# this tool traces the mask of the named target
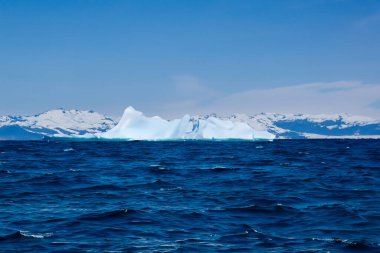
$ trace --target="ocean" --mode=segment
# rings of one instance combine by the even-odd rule
[[[193,141],[157,142],[139,141],[133,142],[55,141],[0,141],[0,252],[344,252],[380,252],[380,140],[276,140],[272,142],[231,142]]]

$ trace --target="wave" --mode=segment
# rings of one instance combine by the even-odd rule
[[[233,167],[227,167],[217,166],[219,167],[214,167],[206,169],[206,170],[216,172],[230,172],[239,170],[239,168]]]
[[[110,219],[118,219],[128,217],[132,215],[135,215],[143,211],[138,211],[131,209],[122,209],[120,210],[109,211],[107,212],[95,213],[87,214],[80,216],[79,220],[85,220],[92,221],[90,220],[96,221],[100,221]]]
[[[103,185],[98,185],[86,187],[80,188],[73,188],[74,191],[83,191],[81,192],[89,191],[106,190],[113,190],[117,191],[122,189],[124,188],[113,184],[105,184]]]
[[[332,217],[336,219],[341,218],[348,218],[353,219],[358,218],[360,219],[361,215],[360,217],[359,211],[352,207],[343,204],[335,203],[327,203],[329,204],[324,204],[317,206],[310,206],[305,209],[305,211],[310,212],[317,212],[324,213],[325,218],[326,217]]]
[[[41,239],[45,238],[50,237],[54,234],[50,233],[46,233],[42,234],[36,233],[37,234],[32,234],[26,231],[16,231],[16,232],[4,236],[0,236],[0,241],[13,240],[23,239],[27,238],[36,239]]]
[[[350,145],[355,154],[344,157],[333,157],[330,151],[347,145],[337,145],[330,141],[278,141],[269,144],[245,143],[170,142],[166,143],[141,142],[131,143],[81,143],[53,142],[5,144],[0,143],[0,147],[10,152],[0,158],[7,164],[0,164],[0,202],[3,208],[0,212],[0,220],[4,222],[0,235],[0,252],[37,252],[116,251],[120,252],[139,251],[176,251],[159,246],[176,243],[178,247],[177,251],[189,252],[305,252],[313,251],[324,252],[380,252],[378,235],[380,227],[379,200],[379,170],[372,169],[380,163],[377,157],[371,160],[368,154],[369,150],[380,150],[380,141],[372,144],[365,141]],[[63,149],[71,147],[76,151],[63,153]],[[290,151],[280,155],[273,153],[281,150]],[[43,232],[54,232],[51,237]],[[299,168],[300,163],[305,163],[305,167]],[[255,149],[260,144],[264,149]],[[25,147],[21,152],[17,147]],[[70,169],[78,171],[73,174]]]
[[[346,249],[355,250],[376,250],[376,252],[380,252],[380,245],[363,239],[364,240],[357,240],[359,241],[353,240],[344,239],[336,238],[313,238],[310,240],[315,241],[319,241],[336,244],[342,246]]]
[[[218,240],[220,241],[233,242],[244,240],[246,240],[249,238],[253,238],[263,240],[271,239],[269,237],[263,233],[258,231],[250,226],[245,224],[242,224],[237,230],[236,232],[233,232],[229,234],[221,236]]]
[[[161,180],[162,179],[158,179],[151,182],[139,184],[136,184],[128,185],[128,187],[135,188],[139,187],[143,188],[156,189],[166,189],[171,188],[171,189],[175,188],[179,187],[178,186],[174,184],[167,181]]]
[[[172,171],[172,169],[159,165],[150,165],[147,169],[149,172],[157,174],[166,173],[171,173]],[[145,167],[144,169],[146,169]]]
[[[300,212],[298,209],[280,204],[276,204],[278,205],[266,206],[250,205],[246,206],[234,207],[229,207],[224,209],[218,210],[221,211],[233,212],[248,213],[279,213],[277,214],[284,213],[296,213]]]

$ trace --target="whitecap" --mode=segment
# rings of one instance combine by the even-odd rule
[[[35,234],[30,233],[27,231],[20,231],[20,234],[25,237],[35,238],[37,239],[41,239],[45,238],[50,237],[54,234],[50,233],[33,233]]]

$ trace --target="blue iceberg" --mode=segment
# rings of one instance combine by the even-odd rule
[[[276,136],[266,131],[256,131],[246,123],[242,122],[235,122],[228,120],[223,120],[215,117],[201,118],[192,117],[189,115],[185,115],[180,119],[166,120],[158,116],[150,117],[145,116],[143,113],[136,110],[132,107],[126,108],[122,117],[118,124],[114,127],[106,132],[96,134],[96,137],[103,139],[116,139],[139,140],[249,140],[272,141]]]

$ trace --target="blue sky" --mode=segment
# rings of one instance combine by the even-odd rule
[[[92,109],[112,115],[120,115],[126,106],[131,105],[150,114],[158,114],[169,117],[175,117],[187,113],[201,113],[216,112],[222,114],[236,112],[253,114],[258,112],[303,113],[334,113],[343,112],[380,118],[380,1],[374,0],[208,0],[86,0],[38,1],[0,0],[0,114],[31,114],[58,107],[84,109]]]

